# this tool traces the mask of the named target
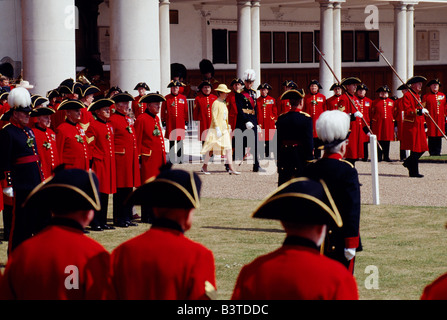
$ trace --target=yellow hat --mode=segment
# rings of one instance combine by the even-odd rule
[[[219,84],[217,88],[214,90],[217,91],[226,93],[230,93],[232,91],[224,84]]]

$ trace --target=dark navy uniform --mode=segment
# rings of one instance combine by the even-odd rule
[[[357,171],[351,163],[341,159],[341,154],[325,154],[321,159],[307,166],[304,175],[314,180],[324,180],[330,191],[342,218],[343,226],[339,228],[333,224],[329,224],[324,247],[324,254],[342,263],[349,269],[353,271],[354,259],[349,261],[344,257],[344,248],[356,248],[356,251],[361,251],[361,246],[359,233],[360,211],[360,188]]]
[[[278,154],[277,162],[278,168],[278,186],[294,177],[299,177],[307,163],[313,159],[313,129],[312,118],[307,114],[298,110],[296,111],[290,111],[280,116],[276,122],[277,132]]]
[[[0,175],[2,175],[2,179],[6,178],[7,186],[13,187],[15,200],[14,219],[13,229],[11,233],[10,250],[14,249],[16,246],[28,238],[40,228],[35,220],[37,215],[27,210],[25,211],[21,206],[30,192],[43,180],[43,175],[34,134],[30,128],[21,126],[12,122],[4,127],[0,132],[0,147],[2,151],[2,155],[0,158]]]
[[[236,105],[238,110],[237,116],[236,125],[235,129],[240,129],[243,133],[246,129],[252,131],[254,136],[255,151],[254,158],[254,165],[253,170],[256,172],[259,168],[259,164],[257,146],[257,139],[258,135],[257,130],[257,126],[256,101],[257,99],[255,90],[244,88],[240,93],[236,93],[235,96]],[[242,151],[245,152],[245,148],[247,147],[247,139],[245,136],[243,139],[243,147]],[[253,129],[247,129],[246,124],[250,121],[253,125]],[[236,153],[239,151],[236,145],[235,152]],[[237,142],[237,136],[236,138],[236,144]]]

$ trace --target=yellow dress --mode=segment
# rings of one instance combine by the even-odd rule
[[[231,139],[230,134],[230,129],[228,123],[228,110],[225,101],[221,101],[219,98],[213,102],[212,109],[212,117],[210,127],[207,133],[206,139],[204,144],[202,148],[201,154],[205,154],[212,150],[214,154],[223,154],[225,150],[232,149]],[[222,135],[218,138],[218,133],[219,129]]]

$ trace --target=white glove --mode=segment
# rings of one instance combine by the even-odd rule
[[[424,108],[423,107],[422,112],[423,114],[428,115],[429,113],[428,109]]]
[[[359,118],[363,118],[363,114],[359,111],[356,111],[354,114],[354,116]]]
[[[345,258],[349,261],[355,257],[356,252],[356,248],[345,248],[344,251]]]
[[[259,133],[262,129],[260,125],[257,125],[257,131],[259,131]]]
[[[3,189],[3,193],[7,196],[9,197],[13,197],[14,195],[13,188],[11,187],[7,187]]]
[[[254,126],[252,122],[247,122],[246,125],[247,130],[248,129],[252,129]]]
[[[222,133],[219,127],[216,127],[216,134],[219,139],[222,135]]]
[[[185,125],[185,130],[189,129],[187,128],[189,127]]]

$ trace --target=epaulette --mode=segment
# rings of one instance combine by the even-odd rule
[[[308,117],[312,117],[307,113],[302,111],[299,112],[301,113]]]
[[[12,123],[8,123],[6,124],[1,128],[3,129],[7,127],[7,126],[11,124]]]
[[[350,162],[346,160],[342,159],[339,160],[348,164],[353,168],[354,168],[354,165]]]

